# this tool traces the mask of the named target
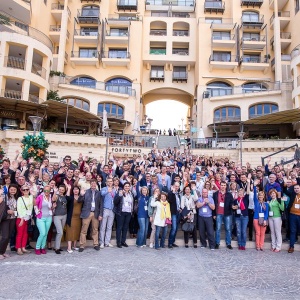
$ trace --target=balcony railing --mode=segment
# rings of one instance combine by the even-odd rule
[[[212,40],[235,40],[235,36],[234,34],[232,35],[212,35]]]
[[[154,55],[166,55],[166,49],[150,49],[150,50],[149,54]]]
[[[47,73],[46,69],[41,66],[41,65],[34,63],[32,63],[31,73],[32,71],[32,73],[37,75],[43,78],[44,79],[46,79],[46,73]]]
[[[108,19],[106,20],[111,21],[141,21],[142,19],[142,17],[138,15],[134,16],[118,15],[108,15]]]
[[[49,30],[49,31],[56,32],[60,32],[61,30],[61,26],[59,25],[50,25]]]
[[[239,60],[239,58],[235,55],[230,55],[230,56],[227,54],[213,54],[215,55],[211,55],[209,61],[212,62],[210,61],[221,62],[238,62]]]
[[[64,4],[58,3],[52,3],[51,5],[51,9],[54,10],[64,10]]]
[[[173,30],[173,36],[189,36],[189,31],[187,30]]]
[[[117,8],[123,10],[121,9],[126,10],[137,10],[137,6],[138,6],[137,0],[118,0],[117,4]]]
[[[222,1],[205,1],[204,6],[205,9],[225,9],[225,3]]]
[[[28,101],[35,103],[37,103],[37,104],[43,101],[39,98],[39,97],[35,95],[29,94]]]
[[[26,63],[25,59],[17,57],[12,56],[8,56],[4,58],[4,65],[5,67],[18,69],[25,70],[26,64]]]
[[[231,88],[207,88],[207,90],[205,95],[206,97],[204,98],[216,97],[232,95],[233,91],[233,89]]]
[[[74,35],[77,36],[98,36],[98,29],[97,31],[87,30],[76,30],[78,29],[74,30]]]
[[[242,25],[247,26],[262,26],[264,23],[264,16],[252,15],[244,15],[241,17],[241,21]]]
[[[250,6],[254,7],[255,6],[261,7],[262,3],[263,5],[263,0],[241,0],[241,5],[244,5],[248,7]]]
[[[85,23],[83,24],[94,23],[99,23],[100,13],[99,9],[79,9],[77,12],[77,16],[79,23]]]
[[[283,39],[291,39],[291,33],[289,32],[280,32],[280,38]]]
[[[97,58],[98,60],[99,56],[99,52],[96,50],[89,50],[91,51],[84,52],[76,51],[72,51],[71,53],[71,57],[80,58]]]
[[[121,31],[117,32],[107,31],[106,34],[106,36],[117,37],[128,37],[129,32],[127,31]]]
[[[106,58],[121,59],[130,59],[130,53],[125,51],[106,51],[102,52],[102,58]]]
[[[266,40],[266,36],[264,35],[259,35],[261,36],[250,37],[244,36],[242,37],[242,41],[253,42],[265,42]]]
[[[173,71],[172,75],[172,79],[175,80],[187,80],[188,76],[188,73],[187,72]]]
[[[167,30],[159,30],[154,29],[150,30],[150,35],[161,36],[166,36],[167,34]]]
[[[290,17],[290,11],[278,11],[278,17]]]
[[[241,117],[239,116],[226,116],[222,117],[214,117],[214,123],[233,122],[237,122],[241,121]]]
[[[153,69],[150,73],[150,79],[164,79],[164,71],[154,71]]]
[[[172,53],[173,55],[177,55],[188,56],[189,54],[189,50],[187,49],[172,49]]]
[[[250,56],[251,57],[247,56],[249,57],[242,56],[240,60],[241,63],[266,63],[268,62],[266,58],[257,57],[255,56],[252,57]]]
[[[23,95],[22,91],[11,90],[7,90],[7,89],[5,90],[1,90],[1,95],[2,97],[7,98],[19,100],[23,100]]]
[[[146,0],[146,5],[161,6],[167,6],[171,5],[168,3],[171,3],[173,7],[174,6],[193,6],[195,5],[195,1],[193,0],[180,0],[174,1],[156,0]]]
[[[191,148],[195,149],[196,148],[215,149],[236,149],[237,147],[238,142],[238,138],[212,138],[198,139],[195,138],[191,139]]]
[[[129,96],[134,96],[136,95],[136,91],[130,87],[128,86],[109,85],[106,85],[105,88],[106,91],[117,93],[131,95]]]
[[[107,117],[109,118],[124,119],[124,114],[111,113],[107,113]],[[97,115],[102,117],[103,116],[103,112],[98,112]]]

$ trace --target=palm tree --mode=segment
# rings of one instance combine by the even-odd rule
[[[9,17],[0,13],[0,25],[7,25],[11,26],[11,21]]]

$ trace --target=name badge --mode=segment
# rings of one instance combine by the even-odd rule
[[[147,211],[148,209],[148,207],[146,206],[144,206],[144,210]]]
[[[264,218],[264,213],[259,213],[259,217],[262,218]]]
[[[196,209],[193,209],[193,213],[196,214]]]
[[[91,205],[92,208],[95,208],[95,202],[92,202]]]
[[[273,217],[273,211],[269,211],[269,216],[272,217]]]
[[[241,209],[237,209],[236,213],[239,214],[241,214]]]
[[[220,202],[220,207],[224,207],[224,202]]]
[[[295,208],[298,209],[300,209],[300,204],[295,204]]]
[[[207,213],[208,211],[207,207],[205,207],[202,209],[203,213]]]
[[[53,214],[52,210],[49,210],[49,215],[52,216]]]
[[[31,212],[32,211],[28,210],[26,211],[26,215],[31,216]]]
[[[18,216],[18,212],[16,211],[14,211],[14,216],[17,217]]]

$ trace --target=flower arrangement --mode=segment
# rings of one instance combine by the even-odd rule
[[[45,136],[43,132],[39,132],[38,134],[34,136],[27,133],[23,138],[21,142],[23,144],[21,145],[22,151],[22,157],[26,160],[30,160],[28,159],[33,158],[35,161],[42,162],[42,161],[47,153],[47,147],[48,149],[50,143],[45,138]]]
[[[0,164],[2,164],[5,154],[4,150],[0,145]]]

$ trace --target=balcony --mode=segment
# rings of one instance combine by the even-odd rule
[[[213,69],[230,69],[236,71],[237,67],[238,67],[239,61],[238,57],[235,55],[230,55],[230,56],[226,54],[225,55],[219,54],[213,54],[215,55],[211,55],[209,59],[210,68],[211,72]]]
[[[235,28],[236,24],[237,23],[233,23],[233,19],[229,18],[224,18],[220,19],[220,23],[218,20],[218,22],[212,21],[211,24],[210,28],[216,31],[221,30],[233,30]],[[203,23],[207,23],[206,22],[205,18],[203,21],[201,20]],[[201,17],[200,19],[202,19]]]
[[[280,29],[282,30],[289,24],[290,20],[290,11],[278,11],[278,16],[280,23]],[[270,25],[271,29],[273,29],[274,23],[275,14],[274,12],[270,19]]]
[[[111,43],[109,44],[121,45],[128,44],[129,34],[130,33],[126,30],[127,31],[121,31],[117,32],[113,31],[107,31],[105,37],[105,41],[107,44]]]
[[[263,71],[264,73],[268,70],[269,66],[269,62],[268,62],[267,58],[262,58],[259,56],[242,56],[240,60],[241,65],[240,67],[240,71],[243,72],[244,70],[248,70]]]
[[[117,9],[120,10],[124,10],[137,11],[138,5],[137,0],[118,0],[117,5]]]
[[[172,54],[174,55],[187,56],[189,55],[189,49],[179,49],[173,48],[172,50]]]
[[[235,35],[214,35],[214,33],[213,32],[212,39],[212,43],[213,47],[228,48],[233,48],[236,44],[236,39]]]
[[[290,65],[291,57],[291,55],[282,54],[281,57],[281,63],[282,65],[286,65],[286,64]],[[271,62],[271,67],[274,72],[275,69],[275,64],[276,62],[274,57]]]
[[[92,30],[87,30],[83,28],[82,29],[78,29],[74,30],[74,41],[79,44],[84,44],[97,45],[98,41],[99,34],[98,31],[98,27],[96,31]]]
[[[187,72],[183,72],[173,71],[172,76],[172,82],[187,82],[188,77],[188,73]]]
[[[106,85],[105,88],[106,91],[116,93],[125,94],[130,96],[134,96],[136,95],[136,91],[129,86],[110,85]]]
[[[164,71],[159,71],[151,70],[150,75],[150,82],[153,81],[157,81],[161,82],[160,81],[164,82]]]
[[[261,8],[260,7],[262,6],[263,2],[263,0],[241,0],[241,6],[254,7],[252,8],[257,7]]]
[[[212,12],[216,13],[221,12],[223,14],[225,10],[225,2],[221,1],[205,1],[204,4],[204,12],[208,12],[212,13]]]
[[[60,36],[61,26],[59,25],[50,25],[49,30],[49,36],[53,42],[58,43],[60,38]]]
[[[77,11],[77,15],[78,23],[83,24],[96,24],[100,23],[100,13],[99,9],[82,9]]]
[[[17,69],[24,70],[25,70],[26,66],[26,62],[25,59],[17,57],[12,56],[8,56],[4,58],[4,67]]]
[[[175,1],[157,0],[146,0],[146,10],[151,11],[166,11],[170,8],[170,2],[172,7],[172,12],[178,13],[182,13],[183,16],[184,14],[185,13],[192,12],[196,11],[195,10],[196,1],[192,0],[179,0]],[[181,17],[179,16],[171,15],[174,17]],[[186,13],[184,17],[188,17],[186,15]]]
[[[106,19],[108,25],[113,25],[122,26],[120,25],[128,26],[130,23],[130,21],[141,21],[142,19],[142,17],[138,15],[134,16],[126,16],[112,15],[108,15],[107,21]]]
[[[95,65],[93,66],[99,67],[99,52],[95,49],[96,50],[78,51],[72,51],[70,60],[73,65]]]
[[[117,51],[113,50],[115,51],[106,51],[102,52],[101,59],[104,66],[105,67],[106,65],[111,66],[122,66],[129,67],[131,57],[129,52],[125,51]]]
[[[166,55],[166,49],[152,48],[149,53],[151,55]]]
[[[252,15],[243,15],[241,18],[241,23],[243,27],[244,28],[257,29],[261,29],[264,24],[264,16]]]
[[[190,36],[189,35],[189,31],[187,30],[173,30],[173,36],[186,37]]]
[[[244,36],[241,38],[241,48],[244,50],[256,50],[260,51],[264,49],[266,45],[266,38],[264,35],[260,35],[252,37]]]
[[[47,72],[45,68],[44,68],[40,65],[36,63],[32,63],[31,73],[32,71],[32,73],[41,77],[44,79],[46,79],[46,74]]]
[[[277,0],[277,2],[278,10],[282,10],[284,6],[288,3],[289,0]],[[269,6],[273,11],[274,7],[274,0],[269,0]]]
[[[167,34],[167,30],[163,29],[161,30],[155,29],[151,29],[150,31],[150,35],[155,36],[166,36]]]
[[[284,50],[288,47],[289,47],[292,41],[291,37],[291,33],[289,32],[280,32],[280,37],[281,49]]]
[[[35,95],[29,94],[28,98],[28,102],[29,100],[30,102],[38,104],[42,102],[43,100],[39,98],[39,97]]]
[[[51,13],[56,22],[59,23],[61,22],[62,14],[62,13],[64,9],[64,4],[60,3],[52,3],[51,6]]]
[[[22,22],[26,24],[30,24],[31,20],[31,1],[29,0],[26,1],[22,0],[2,0],[1,2],[0,0],[1,5],[1,9],[4,13],[11,14],[17,19]]]

